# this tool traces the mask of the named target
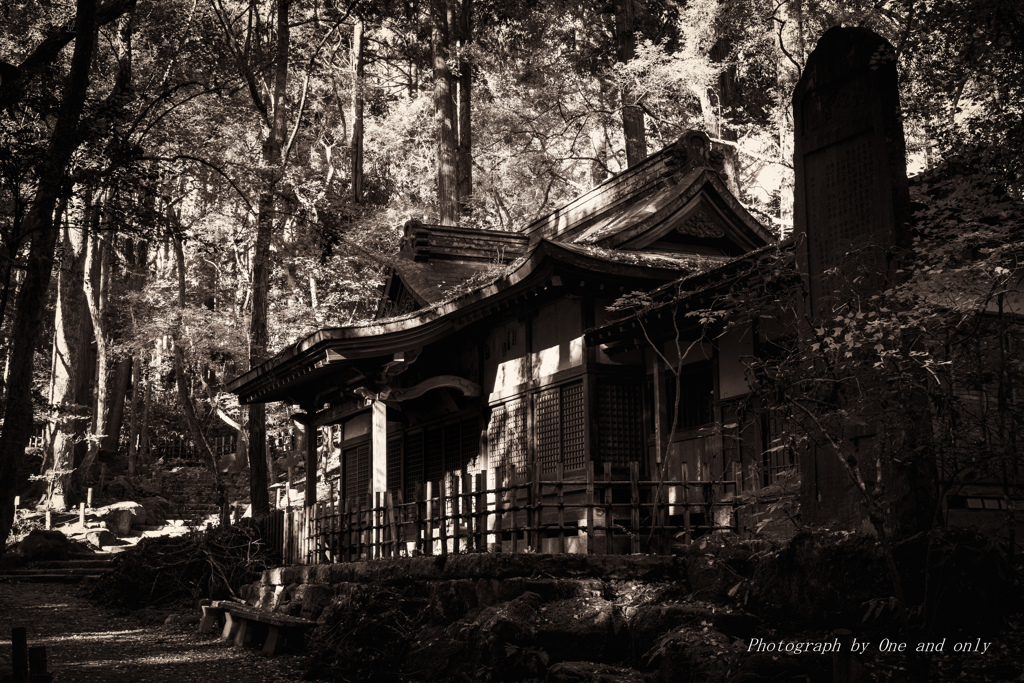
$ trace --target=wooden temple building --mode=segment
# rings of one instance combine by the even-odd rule
[[[447,552],[462,548],[548,551],[637,552],[643,531],[659,525],[663,536],[736,523],[723,497],[739,466],[761,465],[765,434],[753,420],[743,425],[741,438],[726,438],[714,427],[746,391],[742,358],[756,344],[749,334],[728,334],[716,343],[693,344],[685,358],[679,429],[669,445],[666,383],[661,352],[611,343],[615,327],[607,310],[619,297],[722,269],[775,240],[731,195],[707,135],[694,132],[516,233],[407,222],[401,248],[384,288],[377,321],[318,331],[228,385],[243,403],[283,401],[302,410],[296,419],[315,428],[332,427],[340,457],[334,481],[317,495],[317,444],[310,438],[306,448],[306,556],[339,559],[411,552]],[[661,344],[672,363],[675,344]]]

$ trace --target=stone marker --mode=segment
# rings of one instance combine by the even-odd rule
[[[795,170],[794,232],[798,265],[808,281],[810,298],[806,310],[814,324],[829,328],[835,317],[851,311],[866,311],[877,305],[871,297],[896,284],[897,272],[909,242],[907,225],[909,202],[903,130],[898,91],[895,54],[891,45],[873,32],[858,28],[831,28],[819,41],[794,92]],[[900,458],[886,457],[884,441],[875,439],[879,415],[871,406],[856,405],[840,395],[838,407],[847,410],[848,419],[829,430],[841,448],[840,454],[828,447],[816,448],[802,461],[801,512],[803,521],[857,529],[869,523],[860,496],[844,463],[854,459],[864,480],[884,480],[888,531],[905,537],[929,527],[937,502],[929,482],[936,476],[934,461],[911,454]],[[924,443],[931,428],[926,409],[916,414],[906,411],[906,442]],[[861,391],[879,381],[868,371],[857,377]],[[907,396],[907,407],[927,405],[925,397]],[[802,336],[805,349],[810,350],[810,328]],[[881,471],[875,471],[874,463],[881,462]]]
[[[14,683],[27,683],[28,679],[28,659],[27,636],[27,629],[23,627],[14,627],[12,630],[12,657],[13,679]]]
[[[837,28],[828,29],[811,54],[793,96],[795,139],[794,165],[795,176],[794,233],[801,270],[809,279],[811,313],[819,315],[852,296],[871,294],[891,283],[896,269],[893,251],[907,243],[906,221],[909,204],[903,130],[898,93],[895,52],[888,42],[865,28]]]

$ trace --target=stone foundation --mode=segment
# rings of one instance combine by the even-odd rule
[[[364,586],[372,586],[374,590],[387,585],[403,586],[416,582],[425,587],[430,600],[446,606],[445,611],[456,613],[509,601],[527,592],[537,593],[544,600],[607,596],[618,581],[670,582],[680,587],[687,582],[687,566],[682,558],[667,556],[500,554],[475,554],[391,559],[353,563],[279,567],[265,571],[260,581],[247,587],[242,597],[259,608],[316,619],[331,602],[349,599]]]

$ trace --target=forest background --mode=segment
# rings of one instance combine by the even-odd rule
[[[1016,0],[839,1],[795,0],[614,0],[604,4],[555,0],[348,0],[0,0],[0,349],[3,371],[0,447],[0,538],[8,537],[18,471],[50,472],[49,504],[59,509],[78,501],[102,451],[121,453],[130,474],[152,457],[152,444],[170,435],[188,435],[212,466],[211,437],[237,431],[238,463],[249,462],[253,513],[268,510],[269,437],[292,429],[287,411],[240,407],[222,385],[297,339],[322,327],[350,324],[376,316],[378,290],[407,220],[503,230],[518,229],[696,127],[724,147],[732,190],[756,217],[785,237],[792,224],[792,90],[816,41],[831,25],[866,26],[888,39],[896,50],[911,172],[953,163],[1021,198],[1024,10]],[[31,438],[43,439],[35,460],[25,456]]]

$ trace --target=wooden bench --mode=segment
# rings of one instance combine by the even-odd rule
[[[286,642],[300,650],[304,644],[304,632],[308,628],[317,626],[317,622],[307,619],[263,611],[249,605],[228,601],[215,601],[211,604],[202,606],[203,616],[199,629],[201,633],[208,633],[215,623],[224,618],[222,638],[233,640],[236,646],[245,646],[259,638],[263,639],[263,653],[268,656],[275,656]]]

